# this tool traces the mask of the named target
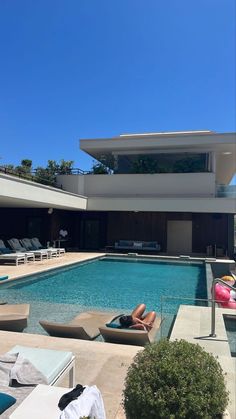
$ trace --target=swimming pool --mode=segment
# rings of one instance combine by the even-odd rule
[[[37,321],[41,319],[60,321],[67,321],[80,312],[93,309],[123,312],[130,312],[138,303],[143,302],[147,304],[147,310],[153,310],[160,312],[162,296],[176,296],[181,298],[174,304],[167,301],[165,311],[175,314],[180,303],[194,304],[196,299],[205,299],[207,295],[206,285],[205,268],[202,263],[181,262],[166,262],[134,258],[130,259],[124,258],[119,259],[107,257],[97,260],[59,269],[53,272],[49,272],[25,278],[14,283],[5,284],[1,286],[1,300],[5,300],[11,303],[31,303],[31,314],[27,331],[31,333],[43,333]],[[186,302],[184,298],[191,299]]]

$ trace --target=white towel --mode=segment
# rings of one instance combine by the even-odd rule
[[[83,392],[79,397],[79,398],[70,402],[60,415],[60,419],[79,419],[84,416],[88,416],[94,419],[106,419],[106,417],[103,400],[100,392],[95,385],[93,386],[87,386]]]

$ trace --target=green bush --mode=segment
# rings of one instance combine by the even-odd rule
[[[174,341],[163,340],[147,346],[135,356],[134,361],[129,368],[125,382],[124,397],[124,407],[128,419],[175,419],[179,418],[190,419],[196,419],[201,418],[208,419],[221,417],[228,403],[228,393],[226,389],[224,375],[220,365],[213,355],[206,352],[197,344],[191,344],[184,340]]]

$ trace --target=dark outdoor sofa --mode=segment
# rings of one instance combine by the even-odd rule
[[[114,248],[117,250],[122,250],[141,251],[152,251],[156,252],[160,251],[160,245],[155,241],[143,241],[125,240],[120,240],[116,242]]]

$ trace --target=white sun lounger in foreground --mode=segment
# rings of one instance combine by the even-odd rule
[[[31,362],[37,370],[41,372],[46,379],[47,383],[51,386],[59,383],[65,376],[65,375],[69,374],[69,387],[74,387],[75,383],[75,358],[72,352],[48,349],[39,348],[35,348],[24,346],[17,345],[7,352],[11,354],[18,353],[24,358]]]
[[[45,385],[39,384],[25,399],[14,412],[10,415],[9,419],[52,419],[67,418],[71,417],[75,418],[95,418],[106,419],[106,415],[102,398],[102,396],[99,390],[96,386],[86,386],[83,392],[77,400],[73,400],[62,412],[57,405],[60,399],[64,394],[68,393],[68,389],[60,387],[49,387]]]
[[[72,352],[40,348],[29,347],[16,345],[7,353],[0,356],[0,363],[4,366],[7,360],[12,363],[4,370],[0,380],[1,384],[1,391],[16,398],[16,402],[3,412],[3,419],[22,417],[21,414],[23,408],[23,417],[33,419],[37,417],[41,419],[52,419],[51,415],[45,414],[45,400],[39,397],[36,404],[34,396],[37,384],[44,382],[46,400],[52,386],[57,385],[68,375],[69,390],[75,386],[75,358]],[[31,398],[27,398],[33,393],[34,403],[34,412],[28,409]],[[14,378],[19,384],[16,386],[9,381],[9,384],[2,384],[8,382],[8,376]],[[68,392],[68,388],[64,388],[61,395]],[[8,355],[12,355],[11,359]],[[56,405],[58,404],[58,399]]]

